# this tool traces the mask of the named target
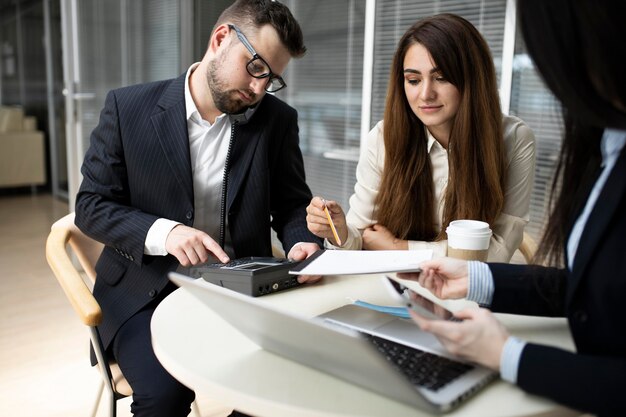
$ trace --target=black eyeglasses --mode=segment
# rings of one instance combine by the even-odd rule
[[[247,63],[246,67],[247,71],[252,77],[260,79],[265,78],[269,78],[265,87],[265,92],[276,92],[286,87],[286,84],[281,77],[273,73],[268,63],[262,58],[258,54],[241,31],[236,26],[229,24],[228,26],[235,31],[238,38],[245,46],[252,56],[252,59]]]

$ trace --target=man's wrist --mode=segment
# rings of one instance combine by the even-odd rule
[[[144,245],[144,255],[164,256],[168,254],[165,247],[166,245],[167,238],[172,229],[181,223],[159,217],[152,225],[148,231]]]

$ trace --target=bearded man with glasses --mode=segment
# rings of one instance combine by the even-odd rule
[[[275,230],[289,259],[302,260],[319,249],[320,240],[307,230],[305,209],[312,196],[305,180],[303,160],[299,146],[297,115],[295,110],[271,94],[287,86],[282,76],[291,58],[301,57],[306,50],[299,24],[284,5],[270,0],[237,0],[222,13],[214,27],[203,59],[175,79],[121,88],[109,92],[82,166],[83,181],[76,199],[76,224],[87,235],[106,245],[96,267],[97,278],[93,292],[103,311],[103,321],[98,330],[107,353],[116,360],[134,392],[131,410],[135,416],[187,416],[195,394],[170,376],[154,355],[151,342],[150,320],[155,306],[176,288],[167,279],[167,272],[200,264],[250,256],[272,256],[271,227]],[[314,281],[320,277],[299,277],[300,282]]]

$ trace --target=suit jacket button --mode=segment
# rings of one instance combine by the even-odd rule
[[[576,310],[578,311],[574,312],[574,318],[578,321],[582,323],[583,323],[587,322],[588,318],[588,316],[586,312],[582,310]]]
[[[186,214],[186,218],[189,220],[192,219],[193,215],[192,211],[188,211]]]
[[[157,292],[155,289],[153,289],[149,291],[148,295],[152,298],[154,298],[156,296]]]

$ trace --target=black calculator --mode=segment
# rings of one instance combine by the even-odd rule
[[[246,257],[233,260],[227,263],[215,263],[202,265],[190,268],[189,275],[195,278],[202,278],[207,281],[238,292],[255,297],[293,288],[298,286],[297,275],[290,275],[289,271],[301,262],[282,258],[266,257]]]

